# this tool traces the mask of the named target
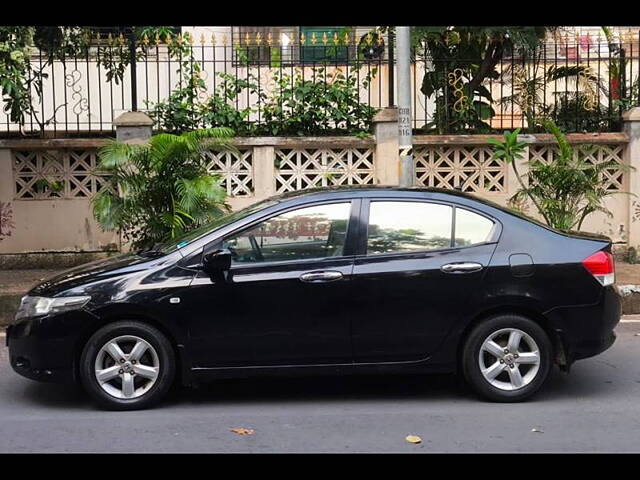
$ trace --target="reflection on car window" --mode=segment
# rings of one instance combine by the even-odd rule
[[[211,222],[203,225],[189,232],[166,243],[159,248],[165,254],[170,253],[191,243],[203,236],[219,228],[223,227],[254,213],[262,209],[264,209],[278,203],[272,199],[267,199],[258,203],[249,206],[241,210],[222,216]]]
[[[370,204],[369,225],[367,243],[367,254],[375,254],[420,251],[451,247],[452,222],[452,207],[434,203],[412,202],[389,202],[377,201]]]
[[[456,208],[455,233],[455,246],[462,247],[482,243],[488,240],[492,230],[494,222],[485,217],[461,208]]]
[[[291,211],[266,220],[253,228],[227,238],[223,245],[232,252],[232,262],[238,264],[320,258],[343,255],[351,203],[338,203],[303,208]]]

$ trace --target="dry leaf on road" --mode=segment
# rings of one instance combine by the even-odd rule
[[[417,444],[422,442],[422,440],[419,436],[413,435],[409,435],[407,436],[406,437],[406,441],[410,443]]]
[[[254,430],[253,429],[239,428],[231,428],[230,431],[239,435],[252,435],[254,434]]]
[[[541,430],[536,428],[532,428],[531,431],[531,432],[538,433],[545,433]]]

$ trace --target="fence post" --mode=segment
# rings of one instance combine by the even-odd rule
[[[15,212],[13,211],[14,183],[13,162],[10,148],[0,148],[0,253],[12,251],[6,247],[7,243],[6,239],[11,236],[16,224]],[[3,243],[6,246],[3,252]]]
[[[276,175],[275,162],[275,150],[274,146],[254,146],[252,155],[253,161],[253,179],[255,202],[267,198],[276,194],[276,183],[275,179]]]
[[[137,111],[130,111],[122,114],[113,121],[116,131],[116,139],[121,142],[129,144],[144,144],[148,142],[152,135],[153,120],[144,113]],[[119,234],[119,246],[120,251],[129,251],[131,244],[124,241],[122,234]]]
[[[640,191],[640,107],[635,107],[623,113],[624,131],[629,136],[629,142],[624,151],[624,162],[631,167],[628,176],[628,192],[638,194]],[[635,197],[632,195],[628,195],[628,246],[638,248],[640,245],[640,197]]]
[[[374,126],[374,132],[376,144],[375,149],[375,168],[377,183],[383,185],[399,185],[400,177],[400,162],[398,146],[399,145],[398,126],[398,112],[397,108],[386,108],[377,113],[373,120]]]
[[[144,144],[151,138],[152,134],[153,120],[144,113],[137,111],[130,111],[122,114],[115,119],[113,123],[116,128],[116,136],[117,140],[125,143],[138,144]]]

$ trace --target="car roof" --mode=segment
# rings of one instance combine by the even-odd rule
[[[296,191],[287,192],[271,198],[275,201],[284,201],[306,197],[323,195],[330,196],[334,195],[339,196],[344,196],[344,194],[353,194],[357,197],[375,196],[381,193],[432,193],[450,195],[477,201],[482,201],[482,199],[467,193],[457,190],[429,187],[405,187],[374,185],[350,185],[348,186],[337,186],[319,187]]]
[[[311,201],[329,201],[333,198],[337,199],[374,197],[403,198],[419,198],[444,201],[458,202],[465,205],[479,208],[483,210],[487,207],[493,211],[497,210],[504,213],[518,216],[527,220],[537,222],[536,220],[521,214],[492,201],[475,195],[457,190],[429,187],[406,187],[371,185],[352,185],[350,186],[336,186],[306,189],[301,191],[293,191],[274,196],[267,199],[275,203],[294,205],[301,204]]]

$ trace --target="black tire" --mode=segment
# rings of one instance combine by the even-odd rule
[[[526,400],[533,396],[543,386],[549,375],[552,364],[552,346],[549,338],[545,331],[535,322],[523,316],[514,314],[501,314],[487,319],[475,326],[468,336],[463,347],[462,356],[462,368],[465,380],[475,392],[485,399],[496,402],[518,402]],[[534,340],[538,347],[540,358],[539,369],[531,381],[524,386],[513,390],[504,390],[493,385],[482,375],[479,359],[480,350],[484,341],[495,332],[507,328],[516,328],[528,334]]]
[[[156,404],[164,398],[174,382],[176,365],[174,350],[165,335],[156,328],[143,322],[133,321],[119,321],[107,325],[101,328],[91,336],[84,348],[80,359],[79,370],[81,383],[84,389],[101,407],[111,410],[135,410],[149,408]],[[145,392],[137,398],[128,399],[115,397],[104,390],[97,381],[94,367],[97,356],[102,346],[112,339],[124,335],[133,335],[141,338],[150,344],[155,349],[159,362],[159,372],[154,384]]]

